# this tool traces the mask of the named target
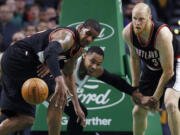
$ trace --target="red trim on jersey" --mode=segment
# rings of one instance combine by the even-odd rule
[[[133,36],[132,32],[133,28],[132,23],[131,21],[130,28],[130,39],[133,45]]]
[[[65,28],[58,28],[56,29],[50,33],[49,38],[49,43],[52,39],[52,36],[56,31],[61,30],[66,30],[72,33],[73,39],[76,40],[75,38],[75,34],[70,30]]]
[[[78,36],[76,36],[76,40],[78,40],[79,35],[79,31],[80,30],[76,29],[76,33],[78,33]]]
[[[140,37],[141,36],[137,36],[138,41],[142,47],[147,47],[149,44],[151,40],[152,34],[153,36],[154,27],[154,23],[152,21],[152,26],[150,34],[147,41],[144,43],[142,41]]]
[[[156,48],[156,42],[157,36],[161,29],[167,26],[170,30],[170,27],[166,24],[164,24],[160,26],[157,31],[154,39],[154,48]]]
[[[56,29],[50,33],[49,38],[49,43],[52,39],[52,36],[56,31],[61,30],[66,30],[72,33],[73,38],[76,42],[76,38],[75,35],[71,30],[64,28],[59,28],[57,29]],[[71,47],[70,53],[71,51],[70,56],[73,57],[75,57],[72,55],[72,51],[73,51],[75,47],[73,46],[76,44],[72,44],[74,45]],[[79,53],[79,50],[78,53],[75,54],[75,55]],[[65,51],[64,54],[66,53]],[[80,50],[81,50],[81,49],[80,48]],[[60,55],[61,55],[61,54],[60,53]]]
[[[81,53],[81,52],[85,49],[81,47],[75,55],[73,56],[72,51],[73,53],[73,50],[77,47],[72,47],[71,51],[70,52],[70,56],[72,57],[74,57]]]
[[[176,57],[175,60],[176,61],[179,57],[180,59],[180,55]]]

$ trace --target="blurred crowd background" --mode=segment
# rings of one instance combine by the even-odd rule
[[[60,23],[59,21],[60,13],[61,15],[62,0],[0,0],[0,52],[2,52],[14,41],[24,38],[25,36],[29,36],[35,33],[36,32],[48,29],[56,26]],[[124,26],[126,26],[131,20],[132,10],[135,4],[140,2],[144,2],[150,5],[150,6],[152,10],[153,19],[156,20],[162,21],[168,24],[169,24],[172,29],[172,30],[179,40],[180,40],[180,1],[178,0],[122,0],[123,6],[124,22]]]
[[[2,52],[6,50],[9,45],[11,45],[12,41],[16,41],[20,39],[22,39],[27,36],[30,36],[35,33],[39,31],[45,30],[56,26],[59,24],[59,17],[61,12],[62,1],[60,0],[0,0],[0,52]]]

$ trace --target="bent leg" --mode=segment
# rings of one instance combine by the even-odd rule
[[[170,129],[172,135],[180,135],[180,112],[178,106],[178,104],[180,96],[180,92],[178,92],[170,88],[168,88],[165,93],[165,105],[167,110],[168,116],[168,121]]]
[[[148,111],[136,105],[135,105],[133,109],[133,113],[132,111],[133,117],[133,135],[144,135],[144,133],[147,127],[147,115]]]
[[[8,135],[10,133],[17,131],[19,131],[32,126],[34,122],[34,117],[25,115],[16,115],[18,116],[11,117],[6,119],[0,123],[0,135]]]
[[[47,114],[47,119],[48,131],[48,135],[60,135],[61,129],[61,123],[63,112],[63,108],[58,107],[60,106],[56,107],[55,108],[55,104],[53,101],[49,103]]]
[[[80,124],[80,122],[77,123],[77,118],[78,118],[76,114],[73,106],[72,101],[70,101],[69,104],[69,106],[66,106],[64,112],[70,117],[68,122],[67,129],[67,135],[82,135],[83,129],[83,128]],[[85,106],[80,102],[80,101],[79,99],[79,103],[86,117],[87,117],[87,110]]]

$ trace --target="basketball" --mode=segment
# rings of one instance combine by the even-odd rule
[[[43,101],[47,99],[49,91],[46,82],[39,78],[31,78],[27,80],[26,80],[23,85],[22,88],[21,93],[23,98],[27,103],[32,104],[39,104],[43,102]]]

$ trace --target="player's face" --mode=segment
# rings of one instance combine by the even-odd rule
[[[86,46],[92,42],[94,41],[94,39],[98,37],[99,33],[95,30],[94,29],[89,27],[89,28],[82,27],[79,34],[80,36],[80,41],[81,47],[85,47]]]
[[[132,19],[133,29],[136,35],[138,35],[144,32],[145,29],[147,25],[148,21],[150,21],[150,19],[148,18],[150,18],[148,13],[143,10],[136,10],[134,11],[133,11],[132,15]]]
[[[104,57],[100,55],[94,52],[95,53],[87,53],[89,54],[85,53],[83,56],[84,62],[84,67],[86,68],[87,72],[87,73],[91,75],[93,73],[99,68],[100,68],[100,66],[102,63],[104,58],[102,58]]]

